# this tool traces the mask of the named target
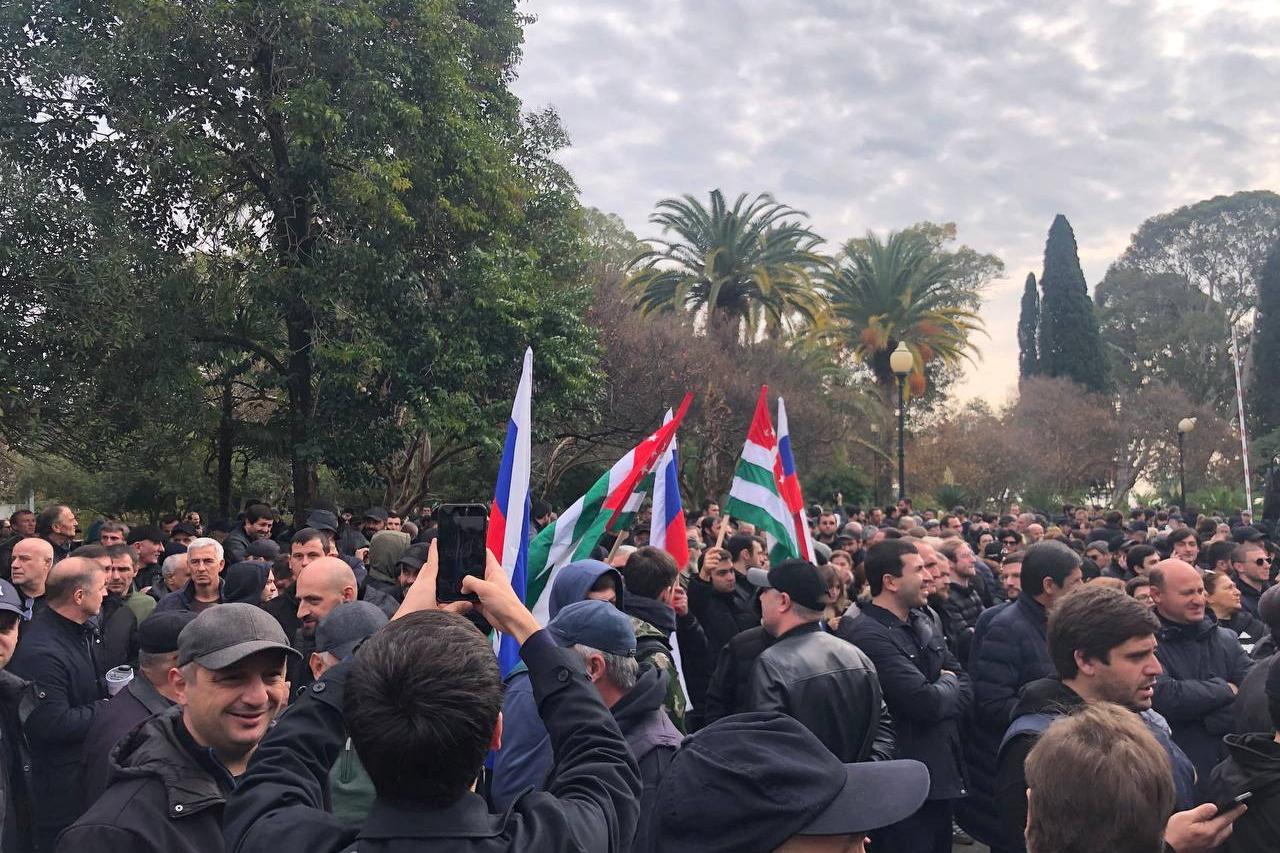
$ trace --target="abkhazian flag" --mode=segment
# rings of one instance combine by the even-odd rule
[[[603,534],[621,530],[628,526],[644,500],[647,488],[647,481],[673,437],[692,399],[692,394],[687,394],[673,417],[621,458],[586,493],[551,524],[538,533],[529,544],[528,579],[524,600],[540,623],[545,625],[549,617],[549,593],[556,573],[568,563],[589,557]]]
[[[657,463],[652,502],[652,518],[650,532],[650,544],[667,551],[682,570],[688,562],[689,556],[687,535],[679,486],[678,469],[677,440],[673,434],[671,442]],[[673,416],[672,410],[668,409],[663,424],[670,422]]]
[[[782,496],[779,485],[781,466],[778,456],[777,438],[767,408],[767,386],[762,386],[748,434],[734,477],[725,509],[734,518],[751,523],[765,537],[771,565],[799,556],[791,515]]]
[[[524,355],[522,372],[509,422],[492,505],[489,514],[486,546],[500,560],[517,594],[523,597],[526,593],[530,514],[530,478],[532,351],[529,347]],[[518,643],[512,637],[494,632],[494,643],[503,677],[520,662]]]
[[[801,487],[797,476],[792,449],[784,400],[779,396],[777,420],[778,454],[780,466],[779,489],[792,519],[794,534],[800,557],[810,562],[815,562],[812,536],[805,510]]]

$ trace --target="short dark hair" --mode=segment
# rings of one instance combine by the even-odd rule
[[[655,600],[665,590],[670,589],[678,577],[679,569],[674,560],[668,553],[657,547],[645,546],[636,549],[628,558],[621,571],[628,593]]]
[[[57,523],[61,515],[64,505],[58,504],[52,504],[44,508],[39,514],[36,519],[36,529],[37,535],[44,537],[49,535],[52,531],[52,527]]]
[[[1127,581],[1125,585],[1126,594],[1130,596],[1134,596],[1139,588],[1151,585],[1150,579],[1144,576],[1137,576]]]
[[[328,538],[325,532],[316,528],[306,527],[295,532],[290,540],[290,545],[295,544],[305,544],[314,541],[321,541],[327,543]]]
[[[1267,551],[1265,545],[1260,541],[1252,541],[1239,544],[1232,549],[1231,560],[1234,563],[1239,563],[1243,564],[1248,558],[1247,556],[1250,551],[1257,550]]]
[[[1081,556],[1064,544],[1053,540],[1039,542],[1026,549],[1022,565],[1021,585],[1024,594],[1038,595],[1043,593],[1043,579],[1048,578],[1059,588],[1064,586],[1068,577],[1083,564]]]
[[[346,680],[343,713],[352,742],[381,799],[440,809],[462,798],[476,778],[491,743],[502,701],[502,682],[490,642],[464,617],[439,611],[419,611],[390,623],[362,643]]]
[[[754,535],[738,533],[729,537],[726,543],[725,547],[729,554],[730,561],[736,561],[743,550],[750,553],[754,543],[758,541]]]
[[[120,556],[128,556],[136,569],[138,558],[138,554],[130,545],[124,544],[118,544],[116,545],[106,546],[106,552],[109,558],[113,560]]]
[[[1211,542],[1203,551],[1200,557],[1207,567],[1211,569],[1216,565],[1218,561],[1225,560],[1230,564],[1236,547],[1234,542],[1228,541]]]
[[[1184,527],[1169,533],[1167,537],[1167,541],[1170,547],[1183,540],[1189,538],[1195,539],[1198,547],[1199,541],[1194,530],[1188,527]]]
[[[1148,557],[1159,553],[1155,547],[1145,544],[1137,544],[1125,551],[1126,559],[1126,564],[1129,569],[1136,571],[1136,566],[1140,566]]]
[[[251,523],[255,523],[265,518],[270,519],[274,519],[274,515],[271,507],[265,504],[256,503],[248,506],[245,511],[245,521]]]
[[[1110,651],[1133,637],[1155,635],[1160,628],[1160,624],[1149,608],[1116,588],[1090,583],[1068,595],[1050,612],[1046,633],[1050,657],[1059,676],[1064,679],[1074,678],[1079,672],[1074,652],[1079,651],[1088,659],[1109,663]]]
[[[869,588],[872,596],[879,595],[883,590],[883,575],[889,575],[900,578],[903,570],[903,557],[909,554],[919,554],[917,547],[909,539],[885,539],[867,549],[864,566]]]
[[[16,524],[19,519],[28,515],[35,516],[34,512],[28,509],[20,509],[11,514],[9,519],[11,523]]]

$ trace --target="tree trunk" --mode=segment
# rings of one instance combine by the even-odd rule
[[[233,382],[230,373],[225,379],[222,387],[220,420],[217,432],[217,466],[216,479],[218,504],[216,517],[229,519],[234,517],[232,511],[232,469],[235,440]]]
[[[303,300],[297,295],[286,314],[289,349],[287,384],[290,406],[289,421],[289,437],[295,523],[302,525],[305,521],[304,516],[313,501],[316,480],[315,463],[310,445],[310,428],[314,405],[313,370],[311,355],[313,319]]]

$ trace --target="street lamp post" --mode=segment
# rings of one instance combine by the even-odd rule
[[[905,385],[907,376],[914,367],[914,356],[902,341],[890,355],[890,367],[898,381],[898,499],[900,503],[905,497],[905,448],[904,443],[905,421]]]
[[[1188,417],[1180,420],[1177,425],[1179,457],[1180,501],[1180,510],[1186,511],[1186,503],[1185,468],[1184,461],[1184,443],[1185,435],[1193,430],[1196,425],[1196,418]]]

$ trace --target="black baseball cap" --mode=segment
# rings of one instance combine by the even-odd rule
[[[793,718],[774,712],[740,714],[720,719],[684,740],[659,784],[649,819],[655,848],[668,853],[712,853],[751,850],[773,850],[795,835],[827,836],[866,833],[910,817],[923,803],[929,791],[929,773],[921,762],[910,760],[842,764],[811,732]],[[715,807],[707,807],[707,791],[716,791]]]
[[[138,625],[137,636],[140,652],[152,654],[163,654],[177,652],[180,634],[185,627],[196,618],[197,614],[189,611],[162,611],[153,613]]]
[[[407,566],[415,573],[420,571],[428,556],[430,544],[429,542],[412,544],[402,553],[395,564],[397,569],[401,566]]]
[[[318,622],[315,632],[315,651],[331,653],[340,660],[345,660],[355,651],[356,647],[388,622],[388,617],[378,606],[366,601],[348,601],[340,603]]]
[[[816,566],[804,560],[791,558],[767,570],[756,568],[749,568],[747,574],[748,580],[754,585],[761,588],[772,588],[786,593],[797,603],[812,610],[822,611],[830,603],[830,593]]]
[[[291,647],[283,630],[276,619],[258,606],[245,603],[222,603],[204,610],[182,630],[179,640],[177,665],[182,666],[192,661],[209,670],[224,669],[255,653],[269,649],[281,651],[299,658],[300,653]]]
[[[130,529],[127,539],[128,544],[133,544],[143,541],[148,541],[160,544],[164,544],[167,538],[163,532],[159,527],[148,525],[144,525]]]
[[[1237,543],[1242,544],[1248,542],[1262,542],[1265,538],[1264,534],[1258,529],[1250,525],[1244,525],[1234,528],[1231,533],[1232,539]]]

